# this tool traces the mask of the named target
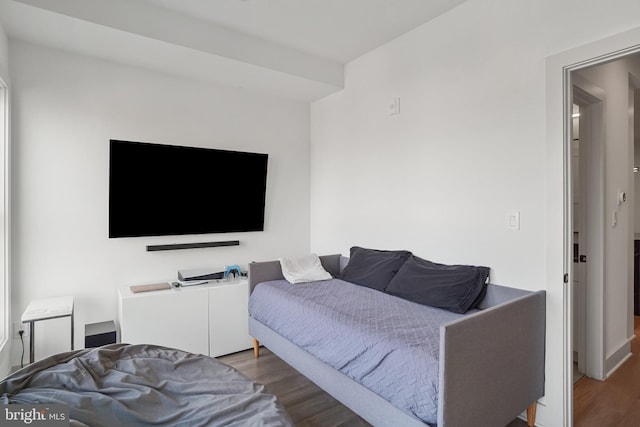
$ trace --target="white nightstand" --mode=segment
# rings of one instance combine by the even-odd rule
[[[29,353],[30,364],[34,362],[34,322],[65,317],[71,317],[71,350],[74,350],[74,304],[72,295],[65,297],[58,297],[34,300],[28,305],[21,318],[22,323],[30,323],[30,337],[29,342],[30,346]]]

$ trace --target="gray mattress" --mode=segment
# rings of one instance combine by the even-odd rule
[[[157,346],[113,344],[100,348],[64,353],[47,358],[21,369],[0,382],[0,397],[3,404],[68,404],[71,426],[147,426],[151,425],[186,426],[294,426],[274,395],[265,393],[264,388],[228,365],[209,357]]]
[[[250,316],[267,326],[290,341],[387,400],[401,410],[435,426],[437,420],[438,398],[438,381],[440,324],[465,316],[444,310],[413,303],[384,293],[337,279],[293,285],[284,280],[264,282],[256,286],[250,298],[249,309]]]

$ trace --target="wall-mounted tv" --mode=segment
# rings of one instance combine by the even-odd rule
[[[110,140],[109,187],[109,238],[263,231],[264,223],[268,155],[264,154],[117,140]]]

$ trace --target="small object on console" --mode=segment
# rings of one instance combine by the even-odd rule
[[[197,281],[202,281],[217,280],[222,279],[227,276],[225,276],[225,272],[216,269],[209,268],[205,269],[178,270],[178,279],[180,282]]]
[[[239,278],[241,275],[241,271],[239,266],[234,264],[235,265],[231,265],[225,266],[224,278],[229,279],[229,276],[232,276],[233,279]]]

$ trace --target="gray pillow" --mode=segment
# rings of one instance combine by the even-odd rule
[[[348,264],[343,270],[340,277],[343,280],[356,284],[383,291],[394,276],[407,259],[411,256],[411,252],[402,250],[396,251],[369,249],[355,246],[350,249],[350,256]]]
[[[447,265],[434,263],[412,255],[403,265],[386,288],[387,293],[415,302],[422,304],[445,309],[458,313],[464,313],[478,305],[486,293],[486,284],[489,276],[490,268],[484,267],[461,265]]]

